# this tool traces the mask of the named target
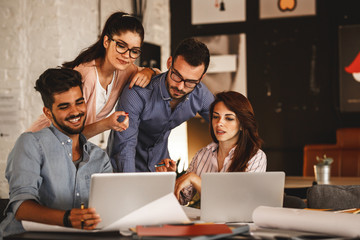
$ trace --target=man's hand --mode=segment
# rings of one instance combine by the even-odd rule
[[[156,172],[167,172],[174,171],[172,172],[176,171],[176,161],[172,160],[167,158],[168,159],[163,159],[162,161],[155,165],[156,169]]]
[[[75,228],[89,230],[95,229],[98,223],[101,222],[100,216],[97,214],[94,208],[77,209],[75,208],[71,210],[69,217],[69,219],[74,229]]]
[[[57,209],[50,208],[42,205],[33,200],[25,200],[19,207],[16,213],[15,218],[19,221],[25,220],[35,222],[53,225],[64,226],[64,217],[65,211]],[[82,225],[81,223],[83,219],[83,229],[90,230],[96,228],[97,224],[101,221],[100,216],[96,212],[94,208],[83,209],[79,209],[73,208],[70,212],[68,219],[71,224],[73,228],[77,228],[81,229]]]

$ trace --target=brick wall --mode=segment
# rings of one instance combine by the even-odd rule
[[[0,139],[0,198],[8,197],[8,186],[4,176],[7,157],[19,135],[28,128],[33,121],[41,114],[43,105],[40,97],[33,87],[38,76],[49,67],[55,67],[60,65],[65,61],[72,60],[84,48],[95,42],[99,33],[99,28],[112,12],[119,10],[131,12],[131,0],[14,0],[0,0]],[[145,40],[162,46],[162,66],[166,66],[166,60],[170,53],[169,12],[169,5],[168,0],[151,0],[151,6],[148,2],[144,25],[145,29]],[[100,24],[98,18],[102,19]]]

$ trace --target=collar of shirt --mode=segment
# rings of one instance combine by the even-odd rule
[[[172,99],[166,87],[166,80],[168,73],[167,71],[166,74],[162,74],[160,78],[160,80],[159,89],[163,100],[166,101],[171,101]]]
[[[49,128],[58,139],[61,144],[63,145],[68,144],[72,145],[72,140],[65,134],[58,129],[52,124],[49,127]],[[79,138],[80,144],[83,148],[83,154],[82,159],[83,157],[83,162],[87,162],[89,159],[88,149],[90,149],[91,148],[87,145],[89,144],[86,138],[83,134],[79,134]]]
[[[228,167],[229,166],[230,166],[229,162],[231,162],[236,146],[234,146],[229,152],[227,156],[224,161],[223,167],[221,171],[227,171]],[[206,147],[212,152],[214,158],[218,159],[217,158],[217,151],[219,146],[218,143],[213,142]],[[216,163],[217,165],[217,160]]]

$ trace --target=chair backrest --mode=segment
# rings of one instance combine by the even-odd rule
[[[323,209],[341,209],[360,208],[360,185],[338,186],[340,185],[314,185],[308,189],[307,196],[307,202],[308,208]]]
[[[5,218],[4,211],[9,201],[9,199],[0,199],[0,222]]]
[[[336,130],[336,137],[337,141],[336,144],[310,144],[304,146],[303,165],[303,176],[314,176],[313,165],[317,163],[316,158],[317,156],[321,157],[325,154],[329,157],[333,158],[334,162],[332,163],[331,170],[331,176],[347,176],[349,177],[360,176],[360,128],[342,128]]]
[[[337,145],[341,148],[360,148],[360,128],[343,128],[341,129],[337,129],[336,131]]]
[[[302,209],[307,207],[307,206],[304,200],[299,197],[296,196],[284,195],[283,206],[285,208],[295,208]]]

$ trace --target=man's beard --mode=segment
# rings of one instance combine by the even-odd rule
[[[172,99],[182,99],[188,95],[190,93],[187,93],[183,91],[178,89],[178,88],[170,86],[169,83],[166,83],[166,87],[169,94]],[[184,94],[183,96],[176,98],[175,97],[171,95],[171,93],[170,89],[173,89],[179,92],[180,93]]]
[[[67,133],[72,135],[73,134],[79,134],[83,131],[85,123],[86,117],[86,115],[82,125],[79,129],[73,129],[65,125],[60,124],[57,120],[53,113],[52,114],[54,121],[61,130]],[[67,121],[71,119],[84,116],[84,113],[81,113],[77,115],[72,115],[66,118],[65,121]]]

